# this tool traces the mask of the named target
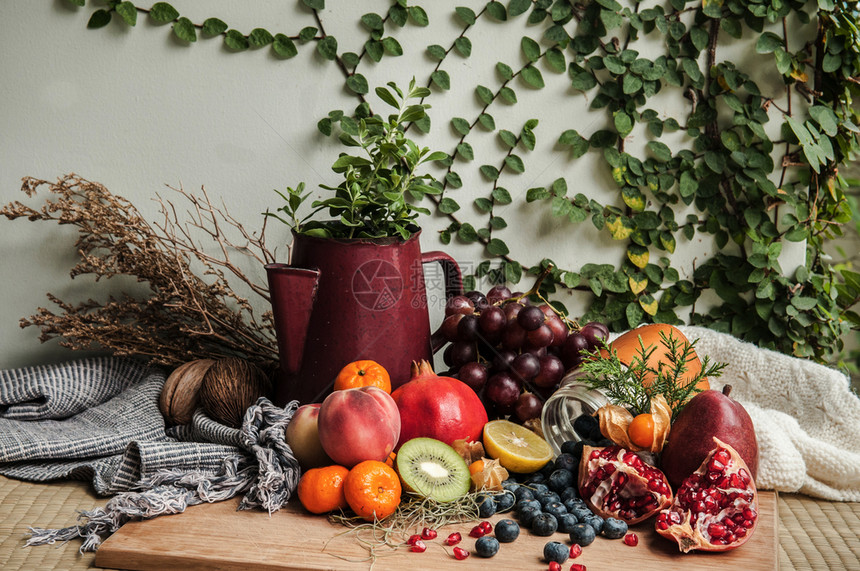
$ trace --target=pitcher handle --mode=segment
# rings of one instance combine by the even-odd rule
[[[445,277],[445,292],[446,300],[454,296],[463,294],[462,273],[458,263],[451,256],[444,252],[440,251],[422,252],[422,264],[437,262],[441,264]],[[431,349],[435,353],[448,342],[441,335],[439,330],[431,335]]]

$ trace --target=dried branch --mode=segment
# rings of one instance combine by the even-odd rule
[[[91,300],[73,305],[49,293],[48,297],[61,311],[39,308],[36,314],[20,321],[21,327],[36,326],[41,329],[40,341],[60,338],[60,345],[76,350],[103,348],[120,355],[145,356],[155,363],[174,365],[195,359],[241,356],[269,369],[278,359],[270,310],[258,318],[251,303],[232,288],[227,276],[238,280],[263,300],[269,301],[268,288],[245,275],[235,257],[260,266],[275,259],[264,243],[264,228],[259,235],[250,233],[226,211],[226,206],[214,207],[204,188],[200,198],[180,189],[171,189],[191,205],[183,220],[172,201],[157,197],[162,221],[151,226],[128,200],[114,194],[102,185],[70,174],[53,183],[28,177],[23,179],[22,191],[32,197],[44,185],[53,194],[38,211],[17,201],[0,208],[0,213],[11,220],[24,217],[32,221],[50,221],[77,226],[79,235],[76,246],[81,260],[70,270],[70,277],[91,274],[97,279],[128,275],[147,285],[151,295],[141,298],[125,293],[118,299],[111,295],[106,302]],[[206,246],[194,238],[199,234],[213,242],[219,254],[210,254]],[[240,241],[235,243],[227,233],[239,235]],[[198,276],[191,267],[201,268]]]

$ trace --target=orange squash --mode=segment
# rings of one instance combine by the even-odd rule
[[[641,359],[641,350],[640,339],[646,350],[654,349],[645,363],[651,369],[658,370],[662,367],[668,366],[669,351],[662,339],[661,332],[668,338],[673,338],[689,346],[689,341],[680,330],[670,324],[649,324],[634,329],[623,334],[610,343],[610,348],[617,353],[619,360],[627,367],[637,359]],[[686,364],[687,370],[682,377],[685,385],[693,381],[702,369],[702,363],[694,350]],[[698,389],[705,390],[710,388],[707,378],[703,378],[697,385]],[[654,381],[655,375],[651,374],[645,377],[643,384],[647,387]]]

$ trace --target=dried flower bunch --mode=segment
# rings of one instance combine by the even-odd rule
[[[29,177],[23,179],[22,191],[31,197],[44,185],[53,194],[38,211],[17,201],[0,208],[0,213],[11,220],[21,218],[75,225],[80,233],[76,245],[81,260],[70,270],[71,277],[90,274],[97,280],[129,275],[148,286],[151,296],[139,297],[124,293],[118,298],[111,296],[105,301],[67,302],[48,292],[48,297],[61,311],[39,308],[36,314],[20,321],[21,327],[39,326],[42,342],[59,337],[61,345],[75,350],[104,348],[118,355],[143,356],[158,364],[176,365],[197,359],[240,356],[268,370],[278,358],[270,311],[257,316],[251,303],[231,288],[230,279],[268,301],[267,285],[253,282],[242,270],[242,261],[263,265],[275,259],[264,243],[265,225],[259,235],[250,233],[223,208],[214,206],[203,188],[201,198],[169,186],[188,206],[183,215],[171,201],[157,197],[161,221],[150,225],[127,199],[115,195],[103,186],[70,173],[54,183]],[[203,236],[219,253],[211,254],[198,243],[197,236]]]

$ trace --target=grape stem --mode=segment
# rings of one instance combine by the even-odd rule
[[[541,284],[547,276],[551,273],[555,266],[549,263],[538,276],[535,283],[530,290],[520,295],[509,298],[500,302],[499,305],[509,302],[518,302],[522,299],[535,295],[549,307],[571,330],[578,331],[582,329],[582,327],[577,320],[570,318],[562,312],[557,309],[546,299],[539,292]]]

